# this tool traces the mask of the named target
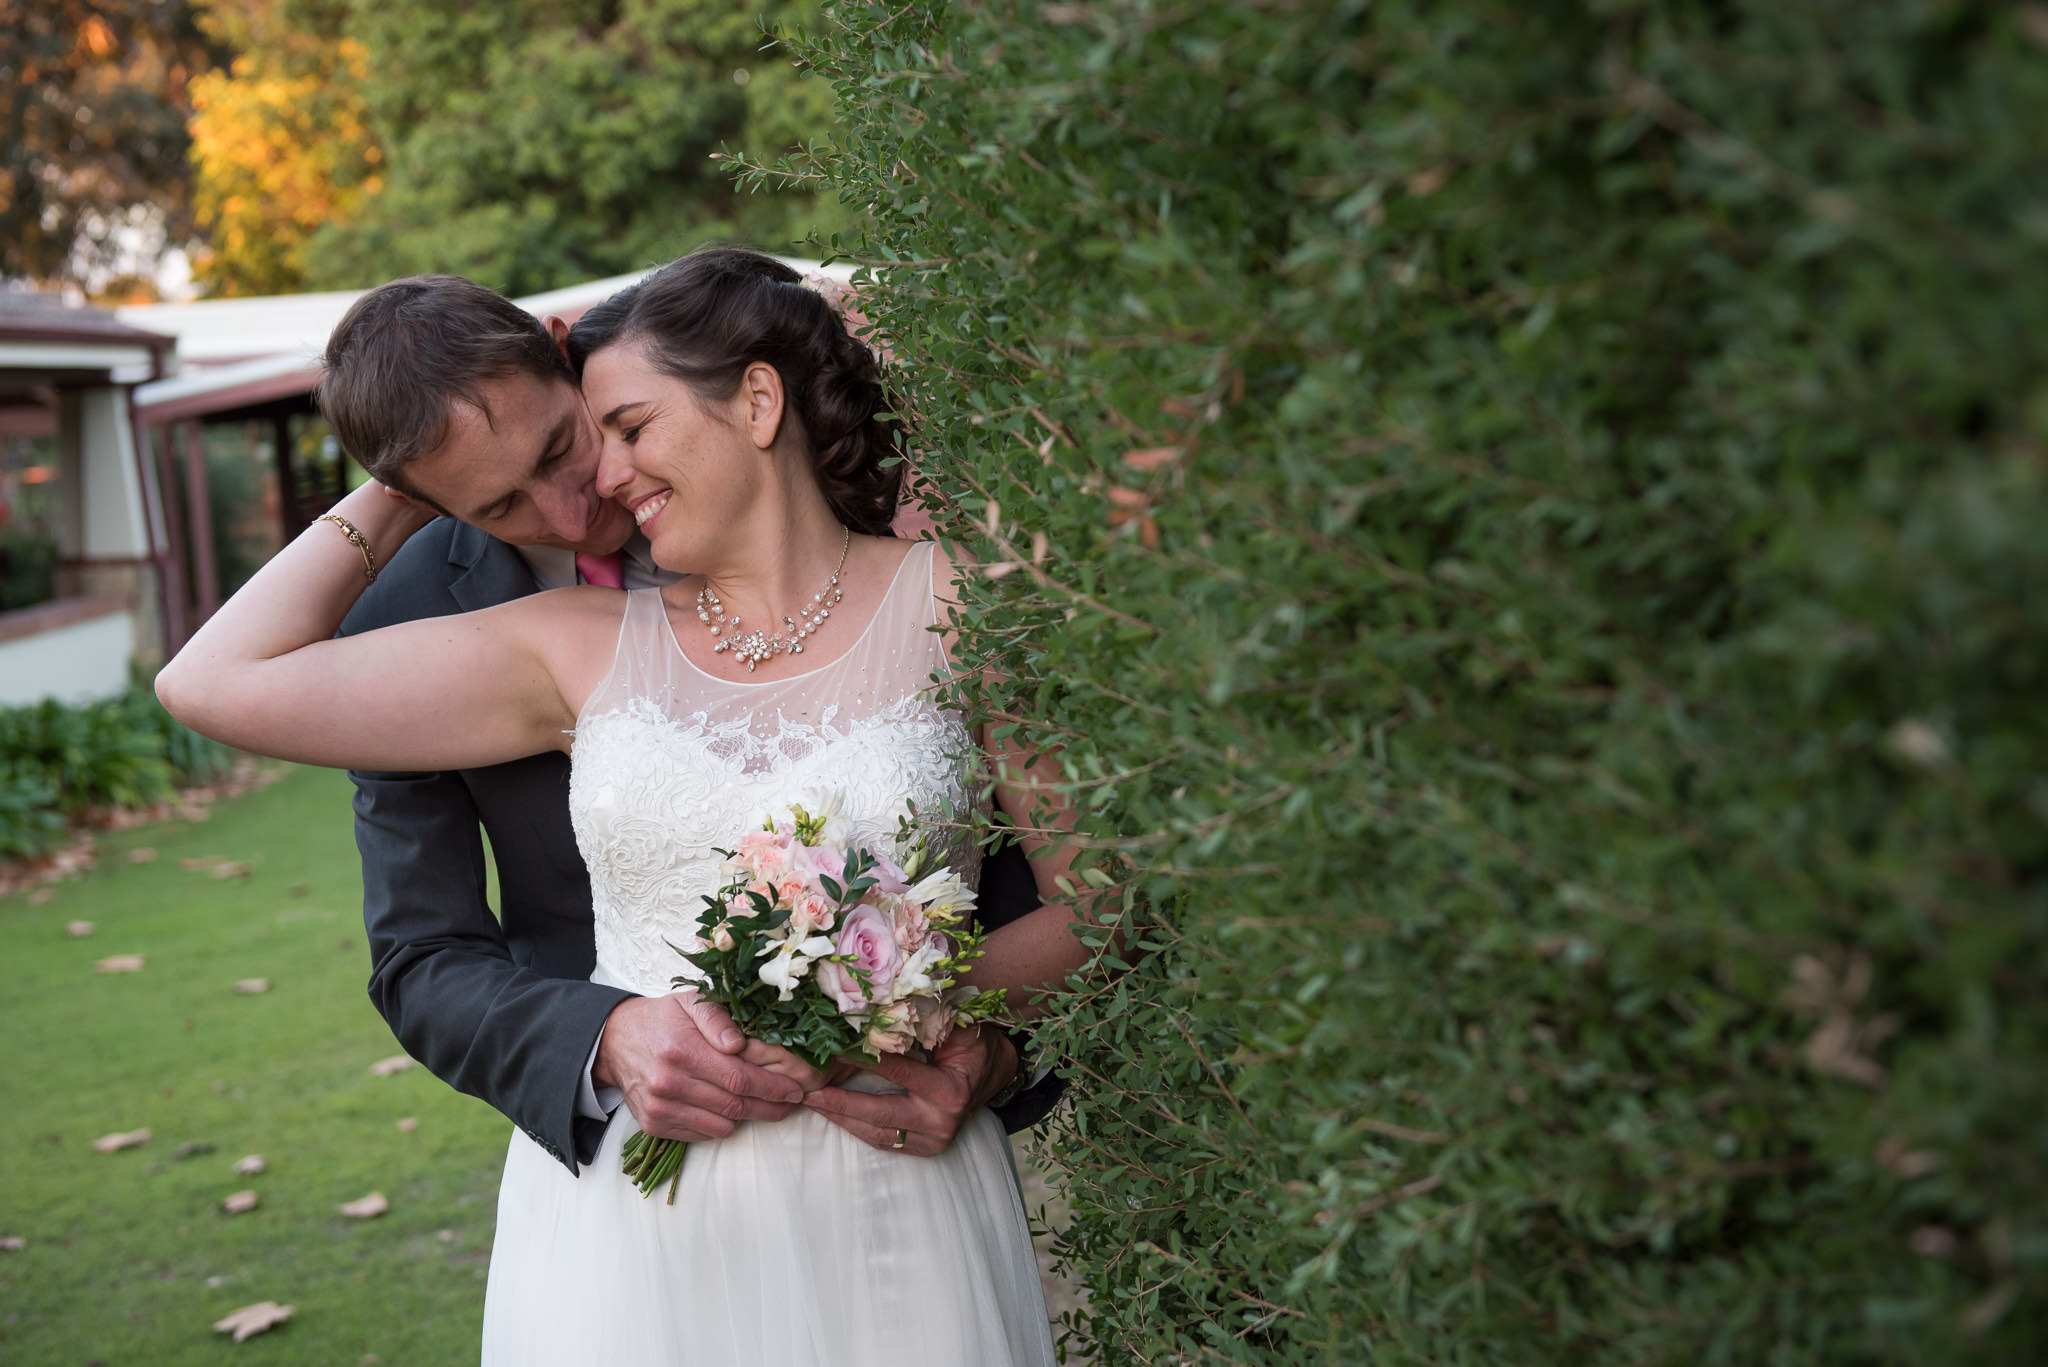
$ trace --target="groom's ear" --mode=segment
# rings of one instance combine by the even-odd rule
[[[570,327],[568,321],[558,315],[549,314],[543,317],[541,321],[557,351],[565,363],[569,363],[569,355],[567,343]]]

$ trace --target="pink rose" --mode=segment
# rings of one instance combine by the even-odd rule
[[[844,1012],[859,1011],[874,999],[886,997],[903,959],[888,919],[878,909],[864,904],[856,906],[848,915],[835,940],[835,954],[850,957],[851,963],[821,961],[819,983]],[[867,973],[868,985],[866,992],[853,971],[856,966]]]
[[[876,878],[878,891],[893,897],[901,896],[908,891],[909,881],[900,866],[885,856],[877,855],[871,873]]]
[[[813,877],[825,876],[844,882],[846,855],[844,850],[830,845],[808,846],[798,845],[791,852],[791,868],[796,873]]]
[[[957,1012],[955,1007],[948,1003],[920,997],[918,1001],[923,1008],[919,1014],[916,1025],[917,1042],[927,1051],[935,1050],[950,1034],[956,1022]]]
[[[914,1009],[909,1002],[900,1002],[876,1010],[868,1020],[867,1045],[882,1053],[905,1054],[916,1040],[917,1033]]]

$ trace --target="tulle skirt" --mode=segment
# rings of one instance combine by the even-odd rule
[[[691,1146],[673,1206],[665,1203],[666,1187],[645,1199],[619,1171],[619,1148],[636,1127],[622,1108],[595,1159],[577,1177],[515,1130],[504,1171],[486,1300],[482,1360],[486,1367],[566,1367],[599,1362],[615,1367],[1051,1367],[1055,1352],[1010,1148],[998,1122],[985,1109],[970,1119],[947,1152],[933,1159],[876,1151],[807,1110],[775,1123],[744,1123],[730,1139]]]

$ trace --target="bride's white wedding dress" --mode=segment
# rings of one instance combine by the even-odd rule
[[[640,1367],[1027,1367],[1054,1362],[1042,1291],[1007,1139],[989,1111],[973,1115],[943,1156],[924,1158],[874,1150],[807,1110],[776,1123],[744,1123],[730,1139],[691,1145],[673,1205],[640,1195],[619,1170],[619,1147],[637,1127],[622,1106],[595,1159],[575,1178],[522,1133],[513,1134],[502,1184],[485,1310],[485,1367]],[[571,819],[592,879],[599,981],[659,996],[687,966],[673,948],[693,934],[702,896],[720,885],[719,854],[774,807],[836,799],[857,843],[888,847],[908,799],[926,811],[967,806],[968,732],[930,702],[930,675],[944,667],[933,592],[935,545],[913,546],[873,619],[847,654],[795,678],[756,684],[716,680],[682,656],[656,589],[629,593],[614,667],[578,717],[570,790]],[[952,863],[972,883],[978,874],[978,850],[964,841]],[[855,1083],[890,1090],[866,1072]]]

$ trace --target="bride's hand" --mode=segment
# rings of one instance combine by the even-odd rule
[[[742,1060],[795,1082],[807,1094],[827,1085],[830,1074],[822,1072],[791,1052],[779,1046],[749,1038],[740,1055]]]
[[[822,1085],[836,1087],[840,1086],[863,1069],[863,1065],[860,1061],[843,1056],[835,1058],[824,1073]]]

